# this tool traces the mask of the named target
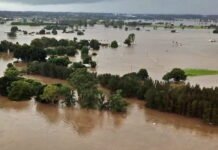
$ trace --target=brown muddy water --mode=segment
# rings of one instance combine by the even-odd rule
[[[0,146],[1,150],[37,150],[41,149],[52,150],[56,149],[67,150],[73,149],[86,150],[112,150],[140,150],[144,149],[153,150],[175,150],[216,150],[218,147],[218,128],[205,125],[197,120],[186,118],[180,116],[156,112],[148,109],[144,109],[143,103],[132,99],[127,114],[113,114],[109,112],[102,112],[91,110],[84,110],[69,108],[64,108],[36,103],[34,101],[24,102],[12,102],[4,98],[0,98],[0,126]]]
[[[97,25],[94,27],[85,28],[85,36],[77,36],[76,33],[72,34],[63,34],[60,30],[58,36],[48,35],[46,37],[54,37],[58,39],[73,39],[75,36],[79,39],[97,39],[104,43],[109,43],[114,40],[117,40],[121,46],[117,49],[103,48],[98,52],[98,56],[93,59],[97,61],[97,73],[110,73],[122,75],[133,71],[137,71],[142,68],[146,68],[152,78],[160,80],[165,73],[176,67],[183,68],[189,68],[214,69],[218,70],[218,65],[217,61],[218,55],[218,42],[212,43],[208,41],[212,39],[218,41],[218,35],[212,33],[212,30],[194,29],[184,29],[186,30],[177,29],[178,33],[172,34],[169,30],[161,29],[155,30],[149,28],[150,32],[147,32],[148,28],[143,28],[139,31],[131,30],[127,32],[121,29],[105,28],[102,26]],[[5,31],[10,31],[11,26],[7,24],[5,25],[0,25],[0,40],[8,40],[13,42],[26,43],[30,43],[32,39],[39,38],[42,36],[36,35],[33,36],[29,35],[25,36],[19,33],[16,39],[9,39],[5,33]],[[218,85],[218,76],[211,77],[190,78],[187,80],[193,84],[205,85],[209,87]],[[136,33],[136,42],[134,46],[128,48],[122,44],[124,40],[130,33]],[[19,26],[20,29],[29,31],[30,32],[37,32],[44,27],[37,27]],[[79,61],[78,56],[72,60]],[[211,80],[209,82],[205,79]]]
[[[155,111],[149,109],[145,109],[144,103],[133,99],[129,100],[130,105],[126,114],[114,114],[106,111],[102,112],[91,110],[83,110],[76,108],[66,108],[41,104],[37,103],[33,100],[26,102],[13,102],[4,97],[0,97],[0,150],[69,150],[73,149],[84,150],[145,150],[218,150],[218,128],[207,125],[198,120]],[[86,29],[85,36],[79,37],[88,39],[95,38],[107,43],[115,39],[121,43],[129,33],[136,32],[136,44],[132,47],[128,48],[122,45],[118,49],[102,48],[95,59],[98,63],[97,73],[103,73],[124,74],[132,71],[136,71],[141,68],[147,68],[151,76],[156,79],[160,79],[164,73],[175,67],[190,68],[199,68],[218,69],[217,57],[218,55],[218,43],[212,43],[208,42],[209,38],[218,40],[218,36],[212,34],[210,30],[182,30],[175,34],[171,34],[169,30],[160,30],[148,32],[145,29],[141,31],[131,31],[127,32],[117,29],[106,29],[100,26]],[[6,39],[15,42],[28,43],[33,39],[41,36],[26,36],[20,35],[15,39],[8,39],[4,32],[11,29],[9,25],[0,25],[0,40]],[[188,80],[194,84],[200,84],[204,86],[218,86],[218,76],[206,76],[202,77],[191,78]],[[0,76],[2,76],[7,64],[13,61],[12,54],[0,54]],[[28,76],[28,78],[32,78],[40,81],[44,83],[67,83],[61,80],[58,80],[36,76]],[[64,35],[59,33],[58,39],[65,38],[72,39],[77,35],[73,34]],[[43,27],[19,27],[29,31],[38,31]],[[180,43],[178,47],[173,41]],[[77,57],[72,60],[78,60]]]

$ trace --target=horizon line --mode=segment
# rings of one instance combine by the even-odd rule
[[[16,12],[29,13],[27,12],[35,13],[33,12],[38,13],[73,13],[71,14],[76,13],[81,13],[82,15],[82,13],[86,14],[84,13],[97,14],[113,14],[128,15],[126,14],[131,15],[173,15],[177,16],[182,15],[186,16],[190,15],[199,16],[218,16],[218,14],[209,14],[187,13],[135,13],[119,12],[99,12],[95,11],[97,12],[79,11],[75,12],[71,11],[43,11],[39,10],[41,11],[36,10],[32,11],[24,10],[25,11],[17,10],[0,10],[0,12]]]

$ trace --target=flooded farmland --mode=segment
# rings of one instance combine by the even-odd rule
[[[198,120],[155,111],[145,108],[144,103],[134,99],[128,100],[130,105],[126,114],[114,114],[106,111],[102,112],[91,110],[82,110],[78,108],[65,108],[37,103],[33,100],[26,102],[13,102],[3,97],[0,97],[0,150],[10,150],[14,149],[21,150],[36,150],[41,149],[52,150],[56,149],[67,150],[71,149],[94,150],[112,150],[140,150],[144,149],[155,150],[185,150],[214,150],[218,149],[218,128],[207,125]],[[99,74],[103,73],[124,74],[129,72],[136,71],[141,68],[146,68],[149,72],[150,76],[155,79],[161,79],[165,73],[175,67],[186,68],[195,68],[218,69],[218,65],[217,61],[218,55],[218,43],[210,43],[208,39],[216,39],[218,42],[218,36],[213,34],[211,30],[178,30],[178,33],[173,34],[168,30],[161,29],[148,31],[145,28],[140,31],[127,31],[111,28],[107,29],[101,26],[87,28],[84,36],[77,37],[80,39],[88,39],[95,38],[103,42],[108,43],[116,39],[121,45],[118,49],[101,48],[95,59],[98,65],[97,70]],[[9,39],[4,32],[11,29],[9,25],[0,25],[0,40],[8,40],[21,43],[30,43],[32,39],[39,37],[39,35],[33,36],[18,35],[16,39]],[[194,84],[199,84],[203,86],[218,86],[218,76],[207,76],[203,77],[190,78],[189,81]],[[7,64],[13,61],[12,54],[4,53],[0,55],[0,76],[2,76]],[[136,33],[136,44],[129,48],[122,45],[122,41],[132,32]],[[41,78],[38,76],[32,76],[28,78],[37,79],[45,83],[59,83],[64,81],[58,80],[52,80],[48,78]],[[64,34],[60,33],[55,37],[59,39],[64,38],[73,39],[77,34]],[[19,28],[31,31],[38,31],[43,27],[25,27],[23,26]]]
[[[0,142],[1,150],[7,150],[16,149],[20,150],[27,149],[31,150],[44,149],[49,150],[58,149],[67,150],[71,149],[98,150],[104,149],[108,150],[112,149],[121,150],[139,150],[143,149],[156,150],[160,149],[167,150],[172,149],[185,150],[191,150],[195,149],[200,150],[215,150],[218,146],[218,128],[203,124],[197,120],[191,119],[170,114],[161,113],[147,109],[145,109],[142,103],[137,101],[131,100],[131,105],[129,106],[127,114],[113,114],[109,112],[102,112],[91,110],[84,110],[69,108],[64,108],[36,103],[34,101],[26,102],[12,102],[4,98],[1,98],[0,105],[0,114],[1,118],[0,123],[1,125],[0,132],[1,137]]]
[[[97,73],[105,73],[120,74],[120,75],[134,71],[137,71],[142,68],[146,68],[152,78],[160,80],[165,73],[176,67],[182,68],[211,69],[218,69],[217,57],[218,55],[217,51],[218,43],[212,43],[208,41],[211,39],[218,41],[218,36],[212,33],[212,30],[200,29],[178,29],[178,33],[172,34],[168,29],[162,29],[154,30],[150,28],[143,28],[139,31],[131,30],[127,32],[120,29],[108,28],[108,29],[102,26],[98,26],[92,27],[85,28],[85,36],[77,36],[76,33],[72,34],[63,34],[60,30],[58,36],[50,35],[46,35],[49,37],[54,37],[58,39],[73,39],[75,36],[79,39],[86,39],[90,40],[94,38],[104,43],[109,43],[114,40],[117,40],[121,46],[117,49],[103,48],[98,52],[98,56],[94,58],[97,62]],[[19,35],[14,39],[8,39],[7,34],[3,33],[10,30],[11,25],[1,25],[0,33],[0,40],[8,40],[13,42],[26,43],[30,43],[33,39],[42,37],[39,35]],[[190,78],[188,81],[194,84],[204,85],[209,87],[218,85],[218,75],[213,77],[198,77],[199,80]],[[136,43],[133,47],[128,48],[122,44],[125,38],[132,32],[136,34]],[[38,32],[42,27],[32,27],[20,26],[20,30],[26,30],[30,32]],[[209,83],[206,79],[210,78]],[[203,83],[207,82],[207,84]]]

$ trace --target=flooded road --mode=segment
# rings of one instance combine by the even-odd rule
[[[4,97],[0,97],[0,150],[68,150],[72,149],[85,150],[149,150],[218,150],[218,128],[207,125],[198,120],[171,114],[163,113],[144,108],[144,103],[133,99],[129,100],[130,105],[126,114],[114,114],[106,111],[102,112],[91,110],[83,110],[76,108],[65,108],[37,103],[33,100],[26,102],[13,102]],[[102,48],[95,59],[98,64],[97,73],[104,73],[123,74],[143,68],[147,68],[152,78],[160,80],[164,73],[175,67],[188,68],[199,68],[218,69],[218,65],[217,61],[218,55],[218,43],[209,43],[207,39],[216,39],[218,42],[218,36],[212,34],[210,30],[182,30],[175,34],[171,34],[170,31],[160,29],[156,31],[146,32],[146,29],[140,31],[130,31],[126,32],[118,29],[106,29],[100,26],[86,29],[85,36],[79,37],[81,39],[90,39],[95,38],[107,43],[113,40],[117,40],[120,44],[131,32],[136,32],[136,44],[132,47],[128,48],[122,45],[118,49]],[[218,86],[218,76],[207,76],[203,77],[190,78],[189,81],[195,84],[200,84],[204,86]],[[12,55],[4,53],[0,55],[0,76],[2,76],[8,63],[13,62]],[[28,36],[18,35],[17,39],[10,39],[10,41],[24,43],[30,43],[31,40],[41,36]],[[44,83],[67,83],[61,80],[58,80],[36,76],[28,76],[28,78],[36,79]],[[6,29],[10,30],[10,26],[4,25],[0,25],[0,40],[8,39],[4,33]],[[77,35],[73,34],[60,34],[56,36],[58,39],[65,38],[72,39]],[[19,27],[31,31],[38,31],[43,27]],[[179,46],[172,42],[178,41]]]

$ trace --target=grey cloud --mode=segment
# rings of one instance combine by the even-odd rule
[[[0,2],[3,1],[1,2],[6,2],[21,3],[25,4],[38,5],[43,5],[58,4],[66,4],[81,3],[92,3],[104,1],[106,0],[0,0]]]

